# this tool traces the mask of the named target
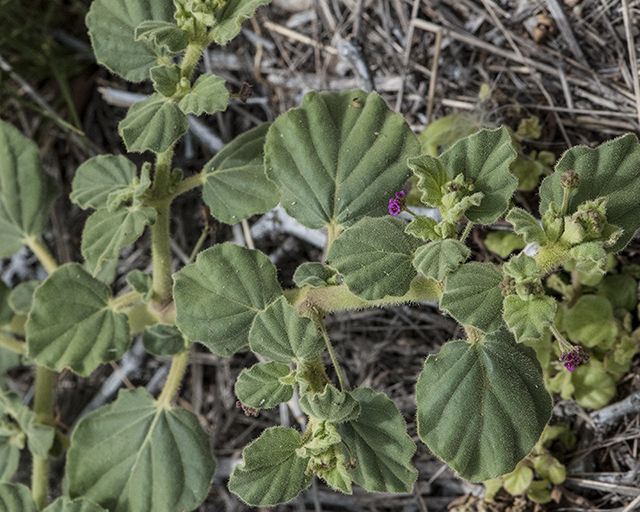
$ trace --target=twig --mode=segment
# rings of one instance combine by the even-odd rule
[[[590,67],[575,37],[560,5],[557,0],[546,0],[547,6],[558,27],[574,56],[585,68],[590,69]]]
[[[412,23],[410,23],[408,28],[405,45],[405,50],[402,65],[402,82],[398,93],[395,107],[395,111],[399,112],[401,107],[404,91],[404,85],[407,71],[407,67],[409,63],[414,30],[416,25],[413,22],[417,16],[420,0],[414,0],[412,8],[411,19]]]
[[[591,413],[591,417],[594,423],[600,426],[613,423],[615,421],[619,418],[627,414],[640,412],[640,390],[630,395],[623,400],[620,401],[598,410]]]
[[[640,88],[638,68],[633,36],[631,29],[631,24],[628,1],[626,0],[622,0],[622,9],[625,31],[629,55],[630,64],[635,95],[636,107],[638,114],[638,122],[640,126]]]
[[[441,31],[436,33],[435,47],[431,72],[431,76],[429,80],[428,102],[427,109],[427,124],[431,124],[433,111],[435,94],[436,81],[438,70],[439,60],[443,35]]]
[[[268,21],[264,21],[263,26],[268,29],[302,43],[316,47],[333,55],[337,55],[338,51],[336,48],[322,44],[300,33],[278,24]]]

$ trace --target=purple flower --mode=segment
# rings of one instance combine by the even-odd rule
[[[405,192],[401,190],[402,191],[396,192],[395,197],[399,200],[404,198],[405,194]]]
[[[586,363],[590,357],[580,346],[576,346],[568,352],[562,352],[560,356],[560,360],[569,371],[574,371],[576,366],[582,363]]]
[[[388,209],[390,214],[394,216],[396,216],[401,212],[402,208],[398,200],[392,197],[389,201]]]

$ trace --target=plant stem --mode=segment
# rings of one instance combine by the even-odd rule
[[[472,229],[474,225],[474,223],[470,221],[468,221],[460,239],[460,242],[465,243],[466,240]]]
[[[27,351],[26,348],[26,343],[17,340],[13,338],[0,333],[0,346],[13,352],[18,354],[25,355]]]
[[[195,68],[201,57],[203,51],[209,43],[201,44],[191,42],[187,47],[184,56],[180,65],[181,69],[181,77],[191,80]]]
[[[484,338],[483,332],[473,326],[465,325],[463,327],[467,336],[467,340],[471,343],[476,343],[482,340],[483,336]]]
[[[42,424],[54,427],[55,425],[53,413],[56,379],[56,373],[43,366],[37,365],[36,370],[35,388],[34,411],[36,414],[36,422]],[[32,481],[32,496],[39,510],[43,510],[47,504],[49,484],[49,459],[33,456]]]
[[[158,403],[162,406],[167,408],[171,407],[171,403],[180,386],[188,361],[190,348],[185,348],[180,352],[173,356],[171,367],[161,394],[158,399]]]
[[[120,296],[112,299],[110,303],[111,308],[116,311],[119,311],[128,306],[132,304],[141,300],[142,296],[139,292],[135,291],[131,291]]]
[[[58,267],[57,263],[53,257],[45,247],[34,237],[29,237],[24,240],[25,243],[41,263],[47,272],[49,274],[53,273]]]
[[[340,386],[342,392],[346,392],[346,385],[343,377],[341,368],[338,362],[325,326],[321,315],[318,320],[319,325],[327,348],[338,378]]]
[[[205,183],[206,179],[206,174],[203,172],[198,174],[182,180],[182,181],[176,188],[172,193],[171,198],[174,199],[180,195],[190,190],[201,186]]]

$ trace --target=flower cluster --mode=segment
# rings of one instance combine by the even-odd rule
[[[396,216],[404,209],[405,205],[405,198],[404,200],[405,193],[404,191],[396,192],[395,197],[389,200],[388,210],[391,215]]]
[[[585,363],[589,360],[590,356],[583,351],[582,347],[576,346],[567,352],[563,352],[560,356],[560,360],[569,371],[575,370],[576,365],[581,363]]]

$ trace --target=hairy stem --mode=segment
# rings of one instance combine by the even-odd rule
[[[45,247],[38,241],[36,237],[29,237],[24,240],[25,243],[41,263],[47,272],[49,274],[53,273],[58,267],[57,263],[53,257]]]
[[[53,408],[55,395],[56,373],[42,366],[36,365],[36,371],[35,388],[34,411],[36,414],[36,422],[42,424],[55,427]],[[37,505],[39,510],[43,510],[47,504],[49,485],[49,459],[33,456],[32,481],[32,496]]]
[[[336,372],[340,386],[341,391],[344,392],[346,391],[346,385],[343,377],[341,368],[338,362],[325,326],[321,316],[318,321],[324,340],[332,361],[332,363]]]
[[[186,348],[180,352],[173,356],[171,367],[161,394],[158,399],[158,403],[162,406],[167,408],[171,406],[171,403],[181,384],[183,376],[185,372],[188,361],[190,349]]]
[[[119,311],[141,300],[142,296],[138,291],[132,291],[115,298],[111,299],[110,304],[111,308],[116,311]]]
[[[209,43],[201,44],[191,42],[187,47],[184,56],[180,65],[181,69],[181,77],[191,80],[195,68],[201,57],[203,51]]]
[[[26,355],[27,350],[26,347],[26,343],[0,333],[0,346],[15,353],[22,355]]]
[[[184,179],[176,188],[172,193],[171,197],[173,199],[186,192],[194,188],[201,186],[205,183],[206,179],[206,174],[203,172],[196,175]]]

